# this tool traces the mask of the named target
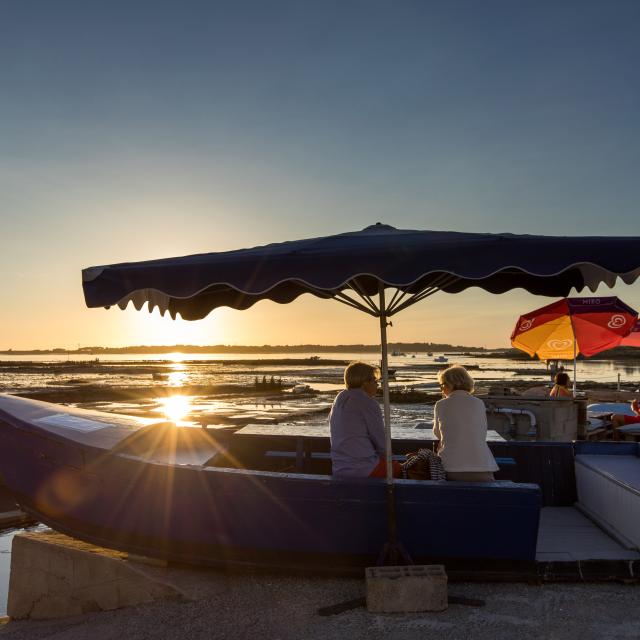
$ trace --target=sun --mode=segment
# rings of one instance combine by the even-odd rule
[[[192,398],[180,395],[173,395],[160,400],[161,409],[169,421],[176,422],[176,423],[180,421],[188,415],[192,409]]]
[[[178,316],[174,321],[167,313],[163,318],[157,308],[150,314],[142,314],[132,308],[125,311],[127,336],[126,341],[130,344],[161,345],[203,345],[214,344],[224,336],[226,323],[220,318],[220,313],[200,321],[185,321]],[[179,357],[179,354],[170,354],[170,358]]]

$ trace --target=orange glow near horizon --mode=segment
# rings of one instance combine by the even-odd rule
[[[370,317],[331,300],[321,300],[306,294],[288,306],[263,300],[244,312],[221,307],[199,321],[172,320],[168,315],[161,317],[157,309],[151,314],[137,311],[130,305],[127,310],[86,309],[74,315],[65,309],[51,315],[46,323],[42,323],[39,308],[14,304],[2,309],[3,319],[0,323],[3,329],[1,349],[18,350],[64,348],[74,351],[79,347],[109,347],[178,345],[213,346],[218,344],[246,346],[316,344],[380,344],[379,324]],[[552,302],[555,298],[535,296],[518,289],[498,296],[473,288],[455,295],[439,293],[393,317],[393,325],[388,328],[388,339],[392,342],[446,343],[454,346],[498,348],[510,346],[509,338],[518,317],[525,311]],[[633,308],[640,308],[640,294],[637,287],[619,286],[610,290],[603,285],[593,295],[617,295]],[[176,363],[194,357],[192,353],[165,355]]]

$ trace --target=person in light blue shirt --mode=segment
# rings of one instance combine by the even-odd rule
[[[340,392],[335,398],[329,418],[331,439],[332,474],[337,477],[386,477],[384,423],[381,408],[375,398],[379,376],[379,369],[362,362],[353,362],[345,369],[344,378],[346,389]],[[400,468],[398,463],[394,463],[394,476],[399,477]]]

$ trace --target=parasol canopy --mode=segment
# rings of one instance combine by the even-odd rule
[[[379,285],[398,289],[405,297],[390,301],[387,316],[408,306],[406,297],[423,297],[438,290],[455,294],[475,285],[493,293],[501,293],[521,287],[536,295],[566,296],[572,288],[595,290],[602,282],[613,287],[618,276],[629,285],[640,275],[640,239],[631,237],[559,237],[524,235],[402,230],[378,223],[357,232],[266,245],[248,249],[92,267],[83,270],[83,285],[86,304],[90,307],[126,306],[131,301],[138,310],[147,302],[150,311],[157,307],[164,313],[190,320],[202,319],[215,308],[224,306],[243,310],[264,299],[287,304],[304,293],[342,300],[353,293],[362,305],[357,308],[378,315],[363,296],[377,296]]]
[[[588,357],[620,345],[625,336],[632,330],[638,318],[638,313],[616,297],[564,298],[563,299],[519,317],[511,337],[511,344],[532,356],[537,355],[542,360],[572,360],[579,354]]]
[[[622,339],[620,346],[625,346],[640,347],[640,320],[634,326],[629,334]]]

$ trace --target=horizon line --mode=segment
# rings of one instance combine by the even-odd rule
[[[176,352],[186,350],[200,352],[237,351],[254,351],[267,350],[280,351],[293,349],[310,351],[317,350],[379,350],[382,346],[378,343],[357,343],[335,344],[302,343],[298,344],[273,344],[251,345],[225,344],[199,345],[184,344],[162,345],[93,346],[70,348],[57,347],[43,348],[25,348],[17,349],[11,348],[0,350],[0,354],[39,353],[71,353],[82,354],[98,352],[133,351],[160,352],[158,351]],[[456,350],[491,351],[512,349],[512,347],[498,347],[492,348],[467,345],[455,345],[448,343],[414,342],[388,342],[388,350],[396,350],[400,349],[414,351],[420,349],[431,350],[451,349]]]

